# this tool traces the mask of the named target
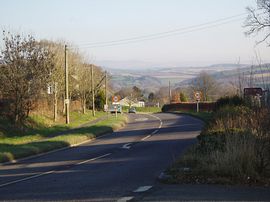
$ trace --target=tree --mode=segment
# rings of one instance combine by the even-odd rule
[[[33,36],[29,35],[26,38],[18,34],[14,35],[10,33],[3,32],[4,49],[1,52],[0,59],[4,62],[0,69],[1,94],[10,101],[8,106],[11,120],[16,124],[20,126],[28,116],[30,111],[34,108],[34,104],[40,94],[44,91],[49,80],[50,73],[53,69],[52,60],[53,55],[49,51],[42,43],[36,41]]]
[[[132,91],[133,89],[132,93],[132,96],[131,97],[138,100],[139,99],[143,96],[142,94],[142,90],[136,86],[133,86]]]
[[[153,102],[155,98],[155,94],[152,92],[150,94],[149,92],[148,99],[149,102]]]
[[[180,92],[180,101],[183,102],[188,102],[188,99],[185,93],[184,92]]]
[[[106,100],[105,93],[103,90],[99,90],[95,96],[95,106],[97,110],[103,110],[105,103],[105,98]]]
[[[210,75],[203,71],[194,79],[193,80],[191,86],[191,92],[193,93],[197,91],[198,91],[202,92],[203,98],[202,96],[202,101],[208,101],[212,100],[214,96],[213,95],[217,89],[218,85],[217,81],[212,77]]]
[[[166,104],[170,102],[169,97],[169,88],[167,87],[161,87],[156,94],[157,99],[160,104],[161,105]]]
[[[264,37],[258,42],[256,43],[260,43],[266,41],[268,44],[267,40],[269,39],[270,35],[269,29],[270,27],[270,0],[257,0],[257,9],[251,7],[247,7],[248,15],[244,24],[244,25],[248,30],[244,33],[246,33],[246,35],[258,34],[260,32],[264,32]]]
[[[53,53],[52,63],[54,67],[51,71],[50,74],[50,80],[48,86],[52,87],[53,101],[54,121],[56,121],[58,117],[58,99],[60,98],[64,99],[64,64],[64,43],[44,40],[40,42],[44,45],[44,46],[48,48],[52,55]]]
[[[127,87],[123,88],[121,88],[117,93],[116,91],[115,95],[119,95],[122,99],[123,98],[131,96],[132,92],[132,89]]]

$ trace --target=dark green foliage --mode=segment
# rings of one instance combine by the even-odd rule
[[[216,111],[223,107],[227,105],[234,106],[245,106],[245,100],[242,98],[236,95],[231,97],[229,96],[223,97],[217,100],[216,103],[214,111]]]
[[[155,96],[153,92],[151,92],[148,96],[148,100],[149,102],[153,102],[155,98]]]
[[[105,106],[106,99],[104,91],[99,91],[95,97],[95,106],[97,110],[103,110],[104,108],[104,104]]]
[[[181,111],[196,112],[197,107],[197,103],[192,103],[186,102],[188,103],[179,103],[167,104],[163,105],[162,110],[162,112],[166,112]],[[215,105],[215,103],[213,102],[200,102],[199,107],[200,105],[200,113],[201,111],[205,111],[212,112]]]

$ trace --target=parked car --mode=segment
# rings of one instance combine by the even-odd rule
[[[136,109],[133,107],[129,108],[129,111],[127,112],[132,113],[136,113]]]

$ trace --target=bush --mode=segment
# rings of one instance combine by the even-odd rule
[[[229,97],[230,96],[223,97],[217,100],[216,103],[214,110],[215,111],[217,111],[227,105],[232,106],[245,106],[246,104],[245,105],[245,100],[242,98],[236,95],[235,96]]]
[[[201,151],[199,152],[205,153],[205,154],[212,151],[224,151],[225,149],[226,141],[226,137],[229,135],[234,136],[232,135],[238,136],[242,136],[247,133],[246,132],[246,131],[235,129],[231,129],[227,131],[222,130],[216,131],[203,132],[197,137],[198,141],[198,145],[197,149]]]
[[[196,182],[207,183],[216,183],[220,182],[225,183],[242,183],[246,184],[255,183],[262,183],[265,185],[270,185],[270,109],[262,108],[251,109],[242,105],[228,105],[226,104],[214,113],[213,120],[208,124],[197,138],[198,142],[193,148],[189,150],[179,162],[180,162],[178,166],[191,168],[191,172],[187,174],[178,170],[173,176],[180,181],[188,182],[196,180]]]

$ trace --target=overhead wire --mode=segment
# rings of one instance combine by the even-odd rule
[[[247,14],[246,13],[242,13],[237,15],[231,16],[225,18],[221,18],[217,20],[211,21],[204,23],[191,26],[185,27],[180,28],[162,32],[134,37],[127,38],[116,40],[107,41],[99,42],[85,43],[77,44],[76,47],[79,48],[85,49],[86,48],[98,48],[115,46],[128,44],[141,42],[153,40],[158,39],[165,38],[173,36],[185,34],[207,29],[208,29],[226,24],[233,22],[239,21],[245,19],[245,18],[241,17]]]

